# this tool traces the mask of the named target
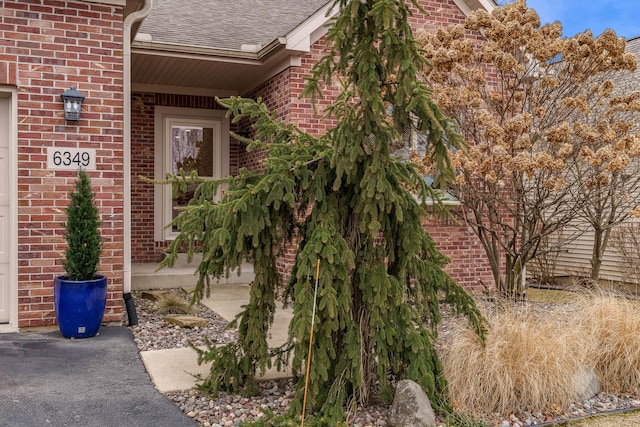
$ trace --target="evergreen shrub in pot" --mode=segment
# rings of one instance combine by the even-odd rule
[[[70,202],[65,210],[67,221],[62,225],[65,229],[64,237],[68,245],[63,262],[63,266],[66,274],[55,278],[54,285],[54,298],[57,321],[62,335],[68,338],[85,338],[95,336],[100,328],[106,305],[107,287],[107,277],[97,274],[102,248],[99,213],[95,203],[95,196],[92,190],[90,178],[85,171],[79,169],[74,191],[70,192]]]

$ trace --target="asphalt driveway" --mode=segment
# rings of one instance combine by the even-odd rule
[[[193,427],[198,425],[183,413],[154,387],[142,363],[131,333],[124,327],[102,327],[98,336],[92,338],[71,340],[62,337],[59,332],[35,333],[16,333],[0,334],[0,426],[14,427],[23,426],[72,426],[95,427],[150,426]]]

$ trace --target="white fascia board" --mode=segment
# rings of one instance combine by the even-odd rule
[[[326,25],[338,12],[337,8],[332,8],[333,2],[331,1],[324,6],[295,28],[286,35],[286,50],[302,52],[309,52],[312,44],[325,34],[327,30]]]
[[[495,7],[496,9],[497,5],[494,0],[478,0],[479,2],[483,7],[483,8],[489,12],[491,12]]]
[[[198,59],[212,61],[237,63],[255,65],[261,64],[258,54],[251,52],[245,52],[238,50],[211,48],[197,46],[159,42],[150,42],[135,40],[132,44],[132,52],[140,54],[164,56],[168,57],[187,58]]]
[[[472,10],[469,6],[465,0],[454,0],[454,2],[458,7],[465,15],[467,17]]]
[[[477,0],[473,1],[467,0],[454,0],[454,2],[463,13],[467,16],[469,15],[471,11],[475,10],[470,3],[479,4],[482,8],[488,12],[490,12],[497,6],[493,0]]]
[[[90,3],[103,4],[119,6],[125,6],[126,4],[126,0],[82,0],[85,2]]]

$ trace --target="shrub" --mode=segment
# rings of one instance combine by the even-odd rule
[[[580,328],[566,327],[568,314],[559,310],[542,314],[525,305],[504,305],[486,314],[488,330],[484,347],[473,331],[459,326],[451,336],[451,341],[443,355],[443,368],[449,387],[449,395],[455,410],[471,414],[495,412],[534,410],[542,411],[555,405],[566,406],[571,402],[574,392],[573,378],[577,370],[585,364],[587,352],[583,340],[585,334]]]
[[[542,237],[540,243],[536,256],[527,264],[528,271],[528,275],[532,277],[537,284],[542,285],[551,285],[555,283],[558,270],[557,262],[562,249],[569,239],[563,235],[562,229],[555,234]]]
[[[100,224],[99,213],[95,203],[95,196],[92,191],[90,178],[84,170],[78,170],[78,178],[75,183],[75,191],[70,193],[70,203],[65,210],[67,221],[62,225],[65,229],[64,237],[68,245],[63,263],[66,274],[68,280],[76,281],[91,280],[95,277],[98,267],[102,250],[102,243],[99,228]]]
[[[589,352],[589,360],[600,379],[604,390],[611,393],[634,393],[640,390],[640,303],[611,294],[602,293],[597,295],[583,298],[578,302],[579,309],[576,313],[574,328],[585,336],[589,335],[592,345],[588,346]]]
[[[191,314],[193,311],[191,307],[188,302],[183,299],[179,296],[174,294],[169,294],[164,296],[159,299],[157,304],[158,306],[157,313],[161,315],[172,314]]]
[[[574,398],[574,375],[583,367],[591,367],[599,378],[604,391],[615,394],[636,393],[640,391],[640,303],[611,293],[583,293],[571,304],[562,304],[550,311],[532,310],[533,305],[512,304],[498,305],[485,315],[488,327],[485,347],[468,328],[458,326],[451,334],[442,356],[443,370],[449,385],[449,397],[455,409],[467,414],[513,411],[540,411],[557,407],[566,407]]]

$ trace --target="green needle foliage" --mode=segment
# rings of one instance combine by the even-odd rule
[[[335,1],[342,11],[327,34],[330,51],[314,68],[305,95],[321,96],[322,82],[340,82],[344,91],[326,113],[338,119],[339,125],[318,139],[292,125],[279,122],[261,102],[237,97],[218,101],[228,109],[234,122],[250,120],[255,133],[252,139],[244,138],[249,150],[266,149],[263,169],[241,171],[238,176],[221,181],[203,181],[186,209],[174,220],[180,231],[164,263],[171,266],[180,248],[203,252],[194,298],[196,302],[209,292],[210,278],[228,274],[246,260],[253,261],[255,274],[248,304],[238,318],[239,340],[226,346],[199,351],[200,361],[212,361],[210,376],[201,384],[205,390],[235,392],[250,389],[256,374],[275,364],[288,364],[297,375],[306,369],[312,315],[316,262],[321,261],[307,405],[323,423],[334,425],[344,418],[344,408],[376,398],[391,399],[395,380],[412,378],[424,388],[437,406],[444,404],[445,383],[434,347],[435,327],[440,320],[439,299],[468,317],[480,336],[483,332],[481,317],[471,297],[441,268],[447,261],[420,223],[428,211],[425,201],[437,199],[437,195],[414,165],[394,154],[406,126],[414,126],[428,139],[427,152],[438,166],[435,176],[443,184],[454,175],[446,152],[453,146],[463,148],[461,137],[452,131],[448,120],[430,100],[429,88],[415,77],[422,60],[408,24],[409,4],[396,0]],[[268,348],[267,339],[278,299],[293,306],[294,315],[289,327],[289,341],[280,348]],[[295,243],[298,249],[289,282],[283,284],[275,263],[285,248]],[[302,413],[304,378],[301,374],[290,413]],[[177,189],[196,178],[182,175],[170,179]],[[222,184],[228,185],[221,202],[211,200]]]
[[[102,249],[101,236],[99,230],[100,223],[98,210],[94,202],[95,197],[92,191],[90,179],[85,171],[80,170],[75,185],[75,191],[70,194],[71,201],[65,210],[68,221],[62,225],[66,231],[64,235],[65,239],[68,244],[63,262],[64,269],[68,280],[77,281],[92,280],[96,274]]]

